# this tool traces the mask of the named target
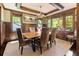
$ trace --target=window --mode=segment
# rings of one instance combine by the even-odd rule
[[[42,29],[42,21],[41,20],[37,20],[37,30],[39,33]]]
[[[48,22],[48,27],[51,28],[51,19],[49,19]]]
[[[66,16],[66,29],[69,31],[73,31],[73,16],[71,14],[70,16]]]
[[[62,17],[58,18],[53,18],[52,21],[52,27],[55,28],[62,27],[63,22]]]
[[[12,17],[12,22],[13,32],[16,31],[17,28],[21,28],[21,17],[15,16]]]
[[[38,28],[41,28],[42,26],[42,21],[40,20],[38,20],[37,23]]]

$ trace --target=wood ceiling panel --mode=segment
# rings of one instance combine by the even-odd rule
[[[39,11],[32,9],[22,6],[21,5],[21,9],[27,11],[33,12],[36,13],[40,13],[40,11]],[[43,14],[45,13],[43,13],[41,12]]]
[[[27,3],[26,4],[22,4],[21,10],[22,9],[32,11],[36,13],[39,13],[40,12],[44,14],[49,13],[49,12],[54,10],[57,9],[57,8],[53,6],[48,3],[29,3],[31,4]],[[40,7],[41,5],[41,9]],[[24,8],[23,9],[23,7],[24,7]]]

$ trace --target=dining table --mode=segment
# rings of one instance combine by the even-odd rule
[[[40,38],[41,36],[41,31],[39,32],[30,32],[22,33],[23,37],[27,38],[27,39],[31,40],[32,44],[32,48],[34,52],[36,51],[35,42],[37,39],[35,38]],[[51,33],[52,32],[49,32],[49,36]]]
[[[41,36],[41,32],[25,32],[27,33],[22,33],[23,37],[29,39],[27,40],[31,40],[32,46],[33,51],[35,52],[36,51],[35,42],[36,38],[39,38]]]
[[[25,32],[27,33],[22,33],[23,37],[26,37],[28,39],[37,38],[35,37],[40,37],[41,36],[41,32]]]

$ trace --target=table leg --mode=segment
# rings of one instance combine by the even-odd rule
[[[35,53],[36,50],[35,47],[35,43],[33,39],[32,42],[32,49]]]

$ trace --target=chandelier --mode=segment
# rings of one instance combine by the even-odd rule
[[[42,18],[46,16],[41,12],[42,10],[42,6],[40,4],[39,9],[40,7],[40,12],[38,16],[36,17],[38,18]]]
[[[16,3],[15,5],[19,10],[20,8],[22,4],[23,3]]]

